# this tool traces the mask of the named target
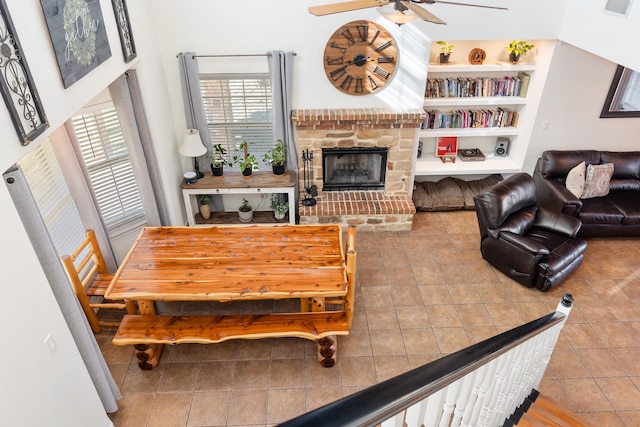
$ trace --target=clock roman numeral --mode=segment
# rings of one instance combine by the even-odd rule
[[[394,59],[394,57],[379,57],[377,61],[379,63],[393,63]]]
[[[335,58],[327,57],[326,62],[327,60],[327,65],[335,65],[342,64],[343,62],[343,57],[339,57]]]
[[[367,40],[368,30],[368,25],[366,24],[359,24],[358,23],[357,28],[359,39],[359,41],[364,42]]]
[[[358,77],[357,79],[356,77],[355,93],[363,93],[363,79],[360,77]]]
[[[376,66],[373,71],[375,74],[385,79],[387,79],[389,76],[391,74],[387,71],[378,66]]]
[[[368,75],[369,85],[370,83],[371,89],[372,91],[377,89],[379,87],[370,75]]]
[[[376,30],[376,31],[373,36],[370,42],[369,43],[370,45],[374,45],[373,44],[379,35],[380,34],[380,30]]]
[[[354,78],[350,75],[347,75],[344,79],[340,85],[340,86],[343,90],[348,91],[353,79]]]
[[[346,52],[347,48],[344,48],[340,46],[334,41],[332,41],[330,47],[333,48],[340,50],[342,53],[343,55]]]
[[[340,77],[346,73],[346,66],[341,67],[331,72],[330,73],[331,78],[335,81],[339,79]]]
[[[349,29],[347,28],[342,31],[341,34],[343,36],[348,40],[348,45],[351,46],[354,44],[355,44],[355,40]]]
[[[383,44],[374,50],[377,52],[380,52],[389,47],[393,44],[392,43],[391,41],[387,41],[387,42]]]

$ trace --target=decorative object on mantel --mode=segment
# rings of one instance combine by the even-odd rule
[[[285,149],[284,143],[281,139],[277,139],[273,147],[264,154],[263,159],[265,163],[271,164],[274,175],[284,175],[285,171],[286,154]]]
[[[444,41],[437,41],[436,43],[441,46],[440,49],[439,62],[443,64],[448,63],[453,49],[456,46],[448,44],[448,42]]]
[[[313,165],[313,152],[307,149],[302,152],[303,162],[303,180],[305,193],[305,197],[302,201],[302,205],[307,206],[315,206],[317,202],[315,198],[318,194],[316,185],[311,185]]]
[[[213,176],[223,176],[224,172],[224,167],[227,163],[225,156],[227,152],[225,148],[220,144],[214,144],[212,154],[210,155],[211,163],[210,167],[212,171]]]
[[[194,171],[198,180],[204,176],[202,172],[200,172],[197,157],[204,155],[207,151],[206,147],[204,146],[198,130],[196,129],[187,129],[187,130],[182,143],[179,149],[180,154],[186,157],[194,157]]]
[[[241,157],[236,154],[233,158],[233,164],[238,165],[244,176],[250,176],[253,170],[257,170],[259,169],[257,160],[255,156],[248,152],[250,142],[246,140],[239,144],[239,149],[243,151],[243,156]]]
[[[475,48],[470,51],[468,58],[471,65],[482,65],[486,58],[486,52],[482,49],[479,48]]]
[[[111,53],[99,1],[93,0],[40,0],[52,44],[62,78],[64,87],[67,88],[91,71],[111,56]]]
[[[125,62],[129,62],[137,56],[137,52],[133,38],[126,0],[112,0],[117,25]]]
[[[242,222],[251,222],[253,219],[253,210],[249,203],[246,199],[243,198],[243,202],[242,204],[238,209],[239,216],[239,220]]]
[[[527,55],[525,54],[536,46],[528,44],[526,41],[518,41],[514,40],[510,42],[508,48],[509,58],[509,62],[513,63],[517,63],[522,55]]]
[[[17,35],[6,5],[5,0],[0,0],[0,89],[15,128],[20,138],[22,145],[27,145],[45,130],[49,125],[48,121],[35,86]]]

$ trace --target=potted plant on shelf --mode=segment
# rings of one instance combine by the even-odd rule
[[[444,41],[437,41],[436,43],[441,46],[440,49],[441,50],[439,58],[440,63],[448,63],[453,49],[456,46],[448,44],[448,42]]]
[[[273,193],[271,197],[271,207],[274,212],[274,216],[276,220],[280,220],[284,219],[286,214],[289,209],[287,197],[286,193]]]
[[[224,167],[227,163],[225,156],[227,152],[225,148],[221,144],[217,144],[213,146],[213,151],[210,157],[211,161],[211,168],[213,176],[222,176],[224,171]]]
[[[247,176],[251,175],[253,170],[258,170],[258,164],[257,160],[255,156],[249,153],[248,149],[249,145],[249,141],[244,141],[239,145],[239,149],[243,151],[243,156],[241,157],[236,154],[233,158],[233,164],[238,165],[243,175]]]
[[[264,154],[263,158],[264,162],[272,165],[272,170],[275,175],[283,175],[285,171],[286,153],[284,143],[281,139],[277,139],[273,147]]]
[[[525,54],[536,46],[529,44],[525,41],[520,41],[512,40],[507,49],[509,54],[509,62],[513,63],[517,63],[519,60],[521,55],[527,55]]]
[[[205,194],[198,194],[200,195],[196,195],[196,197],[198,201],[199,207],[199,211],[203,218],[204,219],[209,219],[211,214],[211,211],[209,203],[211,199],[211,195]]]
[[[239,220],[242,222],[251,222],[253,218],[253,210],[249,203],[246,199],[243,198],[243,202],[242,205],[238,208],[239,214]]]

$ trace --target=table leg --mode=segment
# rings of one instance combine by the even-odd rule
[[[163,349],[163,344],[139,344],[134,345],[136,358],[138,359],[138,366],[144,370],[150,370],[156,367],[157,365]],[[138,309],[141,315],[156,315],[155,306],[153,300],[138,300]]]
[[[335,365],[337,357],[337,338],[334,334],[323,338],[317,341],[318,351],[318,360],[323,367],[332,367]]]

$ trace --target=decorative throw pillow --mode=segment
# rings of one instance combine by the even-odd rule
[[[583,192],[581,196],[582,199],[606,196],[609,192],[609,188],[610,180],[613,174],[614,168],[613,163],[603,163],[605,164],[593,165],[588,165],[586,169],[585,183]]]
[[[566,188],[576,197],[581,197],[585,184],[585,179],[586,165],[584,161],[579,164],[570,170],[567,176],[565,183]]]

